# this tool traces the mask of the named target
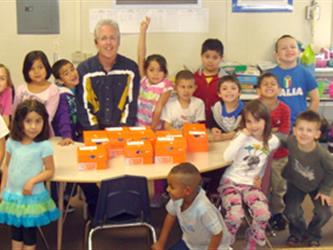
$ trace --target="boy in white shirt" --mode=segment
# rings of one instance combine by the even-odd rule
[[[191,71],[187,70],[182,70],[177,73],[175,79],[175,89],[177,96],[169,99],[162,112],[161,119],[164,123],[164,129],[182,129],[184,123],[197,123],[205,121],[205,108],[204,103],[201,99],[192,96],[197,87],[194,79],[194,75]]]
[[[167,190],[171,198],[166,206],[167,212],[159,239],[152,247],[153,250],[163,250],[169,234],[177,218],[183,233],[182,239],[174,246],[169,250],[217,250],[230,249],[229,244],[229,233],[225,225],[221,214],[213,204],[208,199],[204,191],[200,186],[201,182],[201,177],[200,173],[196,167],[190,163],[185,162],[173,167],[167,178],[168,182],[168,186]]]

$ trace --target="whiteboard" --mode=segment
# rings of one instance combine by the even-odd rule
[[[118,22],[121,33],[139,33],[139,28],[141,20],[146,16],[151,17],[151,22],[149,28],[149,32],[183,32],[204,33],[209,31],[209,12],[207,8],[175,9],[128,9],[126,8],[122,9],[116,8],[118,9],[90,9],[89,14],[89,29],[92,34],[96,25],[99,20],[109,18]]]

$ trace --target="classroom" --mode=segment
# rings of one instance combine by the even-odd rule
[[[284,39],[297,41],[297,48],[306,52],[310,51],[312,61],[306,65],[306,70],[312,72],[311,79],[317,83],[316,87],[309,90],[309,99],[304,98],[305,106],[309,104],[309,109],[313,109],[311,105],[318,105],[315,109],[318,113],[321,120],[318,124],[323,125],[323,120],[327,122],[325,130],[319,130],[319,134],[313,135],[315,141],[321,149],[320,156],[324,155],[329,163],[325,163],[330,167],[331,158],[328,149],[333,149],[333,137],[329,132],[333,123],[333,24],[333,0],[277,0],[273,1],[249,0],[159,0],[152,1],[148,0],[101,0],[97,1],[91,0],[46,0],[42,3],[38,0],[9,0],[0,2],[0,20],[2,24],[0,35],[0,64],[4,64],[9,70],[15,92],[23,95],[19,86],[34,80],[26,68],[29,63],[34,64],[26,56],[29,52],[39,50],[44,52],[51,66],[60,59],[66,59],[73,63],[74,67],[94,56],[102,49],[94,32],[96,24],[102,19],[109,18],[118,23],[120,32],[118,54],[136,62],[138,61],[138,44],[141,38],[142,20],[146,20],[145,43],[146,49],[144,57],[153,54],[160,54],[167,60],[167,79],[174,83],[177,94],[170,94],[173,87],[168,86],[168,95],[169,101],[182,95],[177,90],[178,83],[184,82],[184,86],[191,79],[195,79],[194,72],[198,71],[203,65],[202,45],[205,40],[210,38],[221,40],[224,48],[219,66],[227,73],[236,73],[238,77],[225,78],[226,82],[238,82],[243,90],[239,90],[237,101],[241,100],[245,108],[244,114],[238,114],[244,121],[232,120],[237,126],[243,128],[241,135],[256,138],[255,134],[247,124],[252,118],[256,121],[264,120],[263,116],[258,118],[259,111],[263,103],[270,107],[270,100],[259,102],[253,101],[258,95],[263,96],[265,78],[273,78],[280,84],[278,77],[267,75],[261,79],[259,76],[263,70],[271,70],[277,65],[276,42]],[[177,209],[170,187],[172,168],[180,162],[189,162],[195,165],[205,180],[217,179],[211,175],[218,175],[217,185],[214,189],[215,193],[211,196],[211,190],[205,190],[211,202],[218,195],[225,202],[222,196],[227,196],[226,189],[217,190],[219,183],[227,186],[226,182],[220,182],[221,169],[227,173],[225,181],[235,178],[243,178],[237,174],[235,169],[238,161],[225,155],[226,150],[231,156],[233,152],[230,148],[237,139],[236,132],[225,139],[214,139],[215,133],[212,126],[208,125],[207,112],[213,117],[219,126],[219,131],[225,131],[224,127],[216,121],[213,106],[208,108],[201,110],[206,119],[206,128],[199,125],[204,125],[205,119],[198,119],[189,122],[195,123],[191,129],[197,132],[188,131],[185,125],[181,124],[181,128],[173,125],[168,119],[166,110],[162,110],[156,126],[153,127],[154,133],[153,137],[148,136],[151,130],[145,133],[145,139],[152,140],[152,144],[146,145],[146,141],[141,143],[156,155],[151,158],[155,160],[155,164],[151,161],[144,162],[145,160],[139,162],[140,166],[136,166],[135,160],[131,161],[117,158],[119,154],[123,155],[123,149],[103,149],[111,160],[105,160],[102,164],[109,164],[111,167],[101,174],[98,170],[88,170],[89,164],[83,167],[77,154],[83,154],[80,148],[93,146],[86,142],[89,132],[83,135],[85,145],[82,144],[82,133],[79,142],[66,141],[53,138],[47,147],[52,148],[54,157],[54,173],[42,181],[52,180],[47,186],[50,190],[53,184],[58,190],[59,200],[52,195],[52,198],[58,201],[54,204],[59,207],[62,213],[67,205],[66,197],[67,183],[99,183],[106,178],[114,178],[129,175],[145,176],[148,180],[149,194],[151,201],[154,200],[154,191],[164,185],[163,195],[169,193],[167,197],[157,197],[162,200],[163,206],[151,207],[151,223],[156,230],[157,244],[152,246],[152,236],[147,239],[146,232],[140,228],[130,229],[112,229],[110,234],[104,232],[96,236],[96,249],[132,249],[136,250],[147,249],[157,249],[164,244],[169,249],[175,244],[181,242],[186,248],[172,248],[176,249],[201,249],[189,247],[188,241],[180,239],[184,233],[183,226],[176,223],[166,242],[161,243],[160,236],[164,229],[163,221],[164,217],[170,215],[170,207],[165,208],[168,197],[172,202],[172,209]],[[234,250],[243,249],[298,249],[333,249],[332,233],[333,223],[332,219],[325,225],[319,238],[311,238],[306,232],[295,236],[285,227],[281,230],[265,230],[265,226],[262,233],[262,228],[248,229],[243,221],[238,233],[238,225],[228,224],[228,215],[225,219],[228,228],[237,227],[235,232],[220,240],[219,247],[214,249],[227,249],[224,244],[232,246]],[[85,204],[83,196],[87,195],[86,200],[90,200],[85,191],[81,191],[85,188],[81,184],[79,190],[70,201],[70,206],[76,212],[65,214],[66,221],[62,221],[63,213],[58,221],[59,211],[54,208],[51,223],[38,229],[37,234],[37,249],[62,249],[66,250],[77,249],[88,249],[87,244],[83,244],[84,238],[85,223],[91,208],[89,202]],[[155,132],[162,127],[166,130],[175,129],[183,129],[184,135],[185,160],[178,161],[171,164],[162,157],[157,159],[157,151]],[[119,121],[100,120],[99,113],[95,113],[93,118],[87,113],[86,118],[91,125],[88,129],[103,130],[103,134],[92,135],[103,139],[106,134],[109,139],[111,133],[116,133],[116,129],[107,130],[106,124],[117,127],[124,124],[128,126],[138,125],[129,123],[131,110],[130,103],[133,95],[129,95],[126,99],[124,107],[117,116]],[[289,121],[288,130],[285,137],[273,136],[265,139],[263,135],[259,136],[264,152],[266,146],[276,149],[281,141],[288,148],[289,152],[294,152],[289,148],[291,141],[287,134],[294,132],[297,144],[297,123],[316,123],[306,116],[296,120],[296,116]],[[9,227],[1,223],[3,218],[0,204],[0,239],[0,249],[9,249],[12,243],[10,238],[13,234]],[[311,219],[313,206],[311,200],[308,196],[303,204],[305,219],[308,223]],[[80,89],[80,94],[89,100],[82,99],[79,103],[87,110],[95,108],[94,104],[88,96],[84,89]],[[270,189],[269,182],[270,171],[264,172],[265,168],[261,166],[264,171],[260,171],[260,185],[265,186],[265,192]],[[333,197],[329,191],[325,195],[317,190],[322,203],[327,207]],[[265,152],[265,156],[260,155],[255,159],[251,158],[256,164],[270,162],[269,154]],[[1,131],[2,121],[0,121],[0,146],[5,144],[5,136],[8,136],[9,130]],[[204,143],[190,139],[193,134],[207,134]],[[137,129],[127,134],[123,137],[144,141],[143,137],[136,137]],[[262,81],[257,89],[248,82],[244,82],[240,79],[254,79],[257,85],[257,80]],[[0,163],[4,159],[1,165],[8,166],[10,160],[5,159],[0,151]],[[48,74],[50,74],[49,82],[54,83],[60,79],[53,76],[50,68]],[[16,149],[15,140],[10,141],[7,151]],[[43,131],[49,120],[35,110],[43,120]],[[303,95],[303,89],[298,93],[283,92],[285,96],[298,95]],[[49,107],[45,104],[46,110],[49,115],[53,104],[49,103]],[[241,159],[251,168],[250,158]],[[219,197],[216,206],[220,210],[225,203],[221,205]],[[130,89],[139,94],[139,87],[135,90],[134,82]],[[57,116],[55,108],[61,100],[59,99],[53,109],[53,115]],[[41,166],[45,165],[46,170],[52,166],[44,161]],[[166,164],[164,169],[156,170],[157,166]],[[318,88],[318,93],[313,96],[311,91]],[[55,129],[50,126],[50,134],[54,135]],[[197,96],[195,91],[197,87],[195,86],[191,95]],[[322,214],[333,212],[329,209],[322,212]],[[15,108],[23,106],[14,102]],[[318,98],[319,103],[313,104],[315,98]],[[183,142],[178,141],[179,147],[183,147]],[[80,68],[78,74],[82,74],[84,68]],[[173,219],[179,216],[173,211]],[[41,57],[37,57],[40,62],[45,63]],[[169,182],[160,182],[161,179],[167,179]],[[142,76],[139,63],[138,73]],[[207,105],[205,101],[200,100],[202,105]],[[97,200],[98,195],[90,193]],[[269,210],[267,200],[263,201]],[[78,170],[78,165],[86,170]],[[326,183],[326,191],[331,185]],[[46,244],[42,238],[44,234],[46,238]],[[229,210],[225,208],[223,211],[228,214]],[[159,71],[163,68],[159,62]],[[78,92],[73,92],[72,96],[76,96]],[[105,107],[105,114],[110,111]],[[90,185],[88,192],[93,191]],[[169,111],[175,107],[170,105]],[[1,184],[1,192],[5,185]],[[291,218],[284,216],[286,221]],[[287,34],[292,37],[282,37]],[[105,96],[100,91],[100,97]],[[98,128],[98,123],[104,123]],[[319,175],[325,175],[325,170]],[[109,41],[113,37],[106,37]],[[223,83],[219,82],[219,89]],[[219,110],[223,118],[223,111]],[[316,142],[320,138],[321,144]],[[292,111],[293,104],[288,112]],[[83,81],[81,85],[87,86]],[[95,96],[97,104],[99,99]],[[122,104],[119,100],[118,107]],[[135,114],[135,119],[140,116]],[[161,141],[160,148],[164,145]],[[188,72],[193,73],[189,77]],[[246,105],[250,102],[254,105]],[[250,120],[245,114],[249,114]],[[127,122],[121,122],[126,118]],[[58,146],[62,142],[64,146]],[[206,188],[210,189],[210,183]],[[265,238],[261,242],[261,236]],[[0,66],[0,77],[2,71]],[[288,154],[284,156],[287,160]],[[33,64],[28,67],[33,68]],[[145,77],[149,77],[147,72]],[[262,126],[266,127],[266,122]],[[227,170],[223,168],[229,166]],[[180,209],[184,209],[183,204]],[[292,130],[293,125],[296,129]],[[12,129],[10,136],[12,138]],[[52,155],[50,150],[48,154]],[[216,236],[210,232],[210,235]],[[83,110],[75,110],[80,112]],[[251,221],[246,223],[251,224]],[[7,177],[7,170],[5,172]]]

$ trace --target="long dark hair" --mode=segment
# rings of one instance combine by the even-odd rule
[[[269,148],[268,143],[269,140],[272,132],[271,121],[270,113],[268,109],[259,99],[248,102],[243,109],[242,118],[242,125],[241,123],[242,128],[246,128],[246,118],[248,114],[251,114],[257,121],[261,119],[265,120],[265,126],[263,134],[263,139],[264,147]]]
[[[22,141],[25,136],[24,127],[24,126],[23,122],[27,115],[32,112],[35,112],[41,116],[43,120],[43,126],[42,130],[34,139],[35,142],[41,142],[41,141],[49,139],[50,135],[50,129],[48,121],[48,114],[44,104],[43,104],[37,100],[33,99],[28,99],[19,104],[16,109],[15,112],[10,135],[13,140],[18,141]]]
[[[27,54],[24,59],[23,66],[23,74],[24,78],[27,83],[31,83],[32,81],[29,75],[29,71],[30,71],[35,61],[39,59],[41,60],[43,65],[44,65],[46,72],[46,79],[48,79],[50,77],[51,73],[51,67],[47,58],[47,57],[43,51],[42,51],[36,50],[38,51],[32,51]]]

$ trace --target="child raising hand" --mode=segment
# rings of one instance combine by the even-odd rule
[[[146,53],[146,33],[150,23],[150,18],[146,17],[141,23],[138,47],[138,65],[141,78],[139,98],[138,99],[138,104],[137,125],[142,126],[150,125],[154,130],[163,128],[160,121],[162,110],[168,100],[173,88],[172,82],[166,78],[168,73],[166,59],[162,55],[156,54],[152,54],[145,59]]]

